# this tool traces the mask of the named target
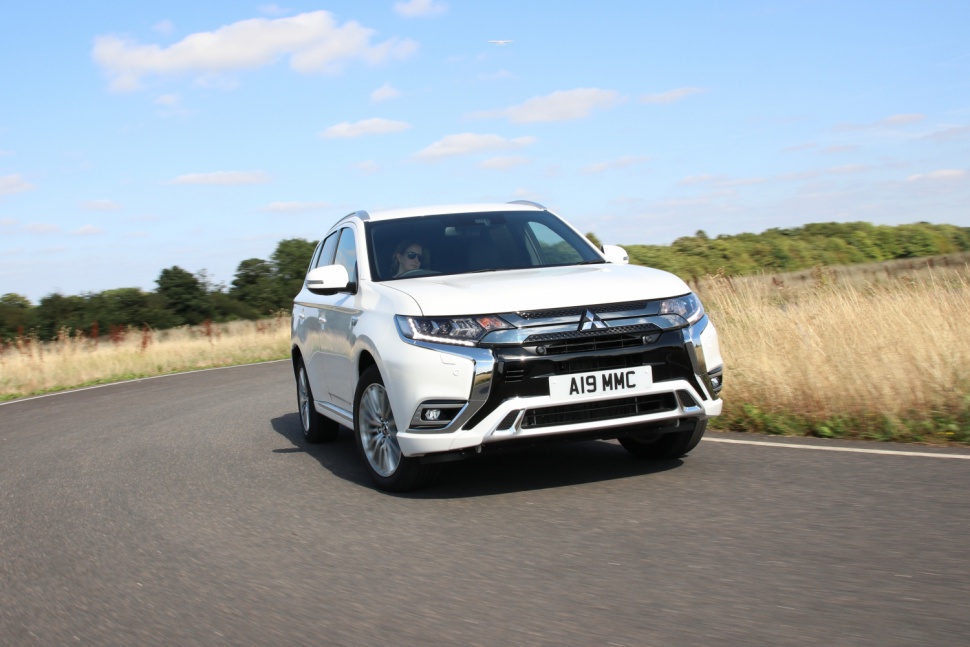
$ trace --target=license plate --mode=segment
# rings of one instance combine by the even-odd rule
[[[637,394],[648,390],[652,383],[652,371],[650,366],[628,368],[549,377],[550,397],[555,400],[582,399],[591,396],[604,396]]]

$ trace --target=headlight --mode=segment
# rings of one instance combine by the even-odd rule
[[[398,315],[395,318],[399,329],[404,336],[410,339],[473,346],[486,334],[491,331],[514,328],[510,324],[498,316],[490,315],[459,317],[414,317]]]
[[[662,301],[660,307],[660,314],[675,314],[687,320],[689,324],[696,323],[704,314],[704,309],[699,299],[692,293],[683,296]]]

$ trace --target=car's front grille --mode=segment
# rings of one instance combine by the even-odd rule
[[[592,336],[584,338],[577,338],[554,342],[545,347],[546,354],[551,355],[571,353],[582,353],[594,351],[622,349],[644,345],[642,336],[620,335],[610,335],[608,336]]]
[[[497,367],[486,403],[462,427],[467,429],[476,425],[504,401],[511,398],[525,398],[549,395],[549,378],[553,376],[576,374],[602,370],[616,370],[650,365],[654,383],[684,379],[701,392],[692,368],[680,331],[665,331],[653,344],[644,344],[640,336],[614,336],[611,343],[618,344],[616,348],[584,348],[578,352],[538,354],[538,346],[494,348]],[[618,401],[610,400],[594,404],[579,404],[580,409],[606,407],[589,420],[598,420],[637,414],[612,411]],[[542,409],[543,413],[532,418],[534,426],[538,426],[535,421],[548,419],[547,413],[556,409]],[[585,420],[583,415],[572,415],[574,422],[579,423]],[[546,424],[568,424],[568,422],[550,422]],[[598,340],[609,341],[608,336]]]
[[[662,393],[609,400],[530,409],[526,411],[521,424],[522,428],[537,428],[617,419],[674,410],[678,407],[673,393]]]
[[[624,326],[615,326],[605,330],[556,332],[550,333],[540,333],[529,335],[525,340],[524,344],[536,344],[546,342],[556,342],[572,340],[592,341],[599,338],[606,339],[614,339],[623,335],[640,335],[633,338],[638,340],[644,335],[656,334],[662,331],[658,326],[649,323]]]
[[[587,309],[597,314],[616,312],[620,312],[641,310],[645,308],[648,302],[644,301],[629,302],[597,305],[586,307],[577,307],[543,310],[518,312],[514,313],[527,320],[559,318],[564,317],[581,316]]]

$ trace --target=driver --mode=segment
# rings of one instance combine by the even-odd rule
[[[410,240],[404,240],[397,247],[392,257],[391,268],[394,273],[392,277],[398,277],[407,272],[421,268],[426,253],[425,248],[421,243]]]

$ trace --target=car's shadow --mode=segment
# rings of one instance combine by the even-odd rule
[[[521,450],[477,456],[464,460],[442,464],[442,473],[435,485],[422,490],[397,496],[419,499],[442,499],[486,496],[524,491],[572,486],[647,475],[661,472],[683,465],[682,460],[646,461],[634,458],[617,443],[604,441],[556,443]],[[339,478],[370,488],[374,486],[358,454],[350,430],[342,426],[336,441],[320,444],[309,444],[304,440],[298,413],[290,413],[272,420],[273,429],[292,443],[293,448],[273,450],[278,453],[304,452],[313,457],[325,468]]]

